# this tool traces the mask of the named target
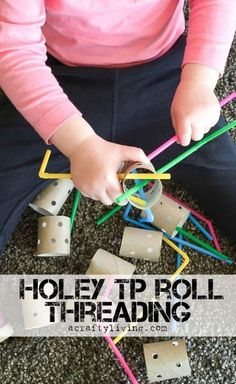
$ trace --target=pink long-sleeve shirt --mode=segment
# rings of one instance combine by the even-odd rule
[[[183,8],[184,0],[62,0],[1,0],[0,7],[0,86],[15,106],[47,143],[53,133],[66,121],[80,112],[70,101],[45,63],[47,51],[62,62],[71,66],[83,65],[102,66],[120,66],[137,64],[160,56],[167,52],[183,32],[185,27]],[[190,0],[190,17],[187,43],[183,63],[200,63],[216,69],[222,74],[234,34],[236,22],[236,0]]]

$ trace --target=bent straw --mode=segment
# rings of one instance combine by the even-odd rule
[[[208,250],[216,255],[221,257],[223,260],[227,260],[229,259],[228,256],[225,255],[214,248],[208,245],[208,244],[201,240],[197,237],[193,235],[187,231],[179,227],[176,227],[176,230],[183,235],[196,243],[200,245],[204,248]]]
[[[232,128],[236,126],[236,120],[234,120],[211,134],[208,135],[194,145],[184,152],[163,166],[157,170],[156,169],[156,173],[164,173],[169,170],[182,161],[198,150],[209,142],[213,140],[226,132]],[[116,201],[116,203],[120,203],[128,197],[136,192],[141,188],[146,186],[149,183],[146,180],[139,183],[124,193],[114,201]]]
[[[70,221],[71,219],[70,224],[70,229],[72,233],[73,228],[76,215],[78,207],[81,197],[81,193],[77,190],[76,190],[73,204],[71,214]]]
[[[221,253],[222,251],[222,249],[219,243],[215,230],[211,221],[207,219],[207,223],[210,231],[213,237],[213,239],[216,249],[220,251]]]
[[[177,246],[171,241],[163,236],[163,240],[172,248],[177,252],[179,252],[181,255],[183,259],[183,261],[181,265],[170,278],[170,281],[173,281],[175,278],[177,276],[183,271],[188,264],[190,260],[187,254]],[[131,324],[131,326],[135,326],[139,323],[138,322],[134,322],[127,326],[124,331],[113,340],[114,344],[117,344],[127,333]],[[138,313],[138,319],[141,315],[142,316],[141,312],[139,315]],[[155,300],[155,297],[152,299]]]
[[[178,244],[180,243],[204,255],[209,256],[215,259],[228,264],[228,265],[232,265],[234,262],[231,258],[227,257],[227,259],[225,259],[221,256],[217,255],[214,253],[198,246],[185,240],[181,240],[181,239],[177,237],[173,237],[173,238],[165,233],[164,234],[165,236]]]
[[[51,154],[51,150],[47,149],[46,151],[40,167],[39,172],[38,174],[40,178],[47,179],[54,179],[59,178],[57,179],[66,178],[72,178],[72,174],[70,173],[50,173],[46,172],[46,168],[48,164]],[[123,178],[129,179],[154,180],[158,179],[163,180],[170,180],[171,178],[171,174],[167,173],[162,174],[152,173],[138,173],[136,174],[130,173],[126,175],[125,173],[118,173],[117,175],[120,180],[125,179]]]
[[[162,231],[163,235],[167,238],[176,243],[184,245],[204,255],[209,256],[217,260],[221,261],[230,265],[232,265],[234,261],[231,258],[227,257],[227,259],[223,258],[221,258],[223,257],[215,254],[216,253],[211,252],[204,248],[202,248],[185,240],[181,239],[177,237],[172,237],[167,234],[167,233]],[[141,228],[151,230],[160,230],[156,227],[150,226],[146,224],[144,224],[140,222],[130,218],[128,215],[131,208],[127,206],[127,207],[123,215],[123,219],[130,223],[135,225]]]
[[[222,250],[218,241],[217,236],[214,229],[213,225],[209,219],[199,213],[191,207],[176,198],[170,194],[166,192],[163,192],[164,196],[165,195],[174,201],[180,204],[184,207],[188,209],[192,214],[200,220],[204,222],[208,225],[209,230],[213,238],[213,241],[216,248],[219,252],[222,252]]]
[[[199,230],[208,240],[212,241],[213,239],[212,235],[204,228],[192,214],[190,214],[188,218],[189,218],[189,219],[195,227],[199,229]]]
[[[51,155],[51,150],[47,149],[46,151],[40,167],[38,174],[39,178],[48,179],[56,179],[67,178],[71,178],[71,174],[69,173],[63,174],[65,173],[49,173],[45,172]]]

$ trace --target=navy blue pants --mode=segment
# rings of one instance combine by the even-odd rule
[[[170,108],[175,91],[180,79],[182,58],[185,46],[185,38],[182,36],[169,52],[159,59],[144,64],[126,68],[68,67],[49,56],[47,63],[70,99],[82,112],[84,117],[92,126],[99,135],[108,140],[123,144],[140,147],[148,154],[175,134],[171,123]],[[35,195],[51,181],[40,180],[37,175],[46,147],[42,140],[4,95],[0,95],[0,255],[3,250],[21,215],[29,202],[33,199]],[[231,240],[236,241],[236,227],[234,223],[236,215],[236,147],[228,134],[224,134],[204,147],[171,170],[172,178],[195,196],[207,215],[212,218]],[[59,172],[67,170],[69,166],[68,160],[52,146],[53,155],[50,165],[50,170]],[[175,144],[155,160],[155,166],[162,165],[186,149],[179,145]],[[213,130],[225,125],[226,121],[222,117],[217,125]]]

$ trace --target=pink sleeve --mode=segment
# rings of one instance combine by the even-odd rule
[[[197,63],[204,64],[219,71],[221,75],[223,74],[225,65],[230,48],[233,40],[236,27],[236,0],[190,0],[190,14],[188,35],[187,40],[187,44],[184,57],[183,64],[192,63]]]
[[[72,116],[80,113],[64,93],[50,69],[45,63],[46,59],[46,51],[45,40],[43,35],[41,29],[45,21],[45,15],[44,0],[1,0],[0,13],[0,86],[11,101],[24,117],[35,129],[46,142],[57,128]]]

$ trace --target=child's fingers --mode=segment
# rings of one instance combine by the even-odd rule
[[[205,125],[201,124],[201,122],[197,123],[193,123],[192,126],[192,140],[194,141],[198,141],[202,139],[204,135],[205,131],[205,127],[206,127]]]
[[[128,146],[122,146],[121,156],[121,160],[124,161],[142,162],[145,163],[149,162],[149,161],[143,150],[140,148]]]
[[[114,202],[115,202],[116,198],[118,198],[123,192],[123,190],[119,181],[117,177],[118,176],[115,176],[113,181],[111,185],[107,189],[107,193],[110,199]],[[126,200],[125,200],[121,202],[120,205],[125,205],[129,202]]]
[[[183,146],[187,146],[190,144],[191,138],[191,126],[187,119],[183,119],[181,120],[176,120],[174,128],[175,126],[176,133],[179,139],[179,143]]]
[[[98,198],[101,203],[105,205],[112,205],[114,201],[110,198],[106,190],[105,190],[100,194],[99,194]]]
[[[93,199],[94,201],[98,201],[99,199],[95,196],[90,196],[85,193],[82,193],[81,191],[81,193],[84,197]]]
[[[209,125],[211,126],[205,126],[204,132],[205,134],[209,132],[210,130],[214,125],[214,124]]]

